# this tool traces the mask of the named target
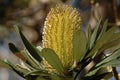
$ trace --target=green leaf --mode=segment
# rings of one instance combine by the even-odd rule
[[[75,31],[75,32],[73,36],[73,56],[75,61],[78,62],[81,60],[82,60],[82,59],[85,55],[86,48],[87,42],[87,40],[85,34],[82,30],[79,30]]]
[[[40,69],[42,70],[32,70],[25,74],[24,77],[26,77],[30,75],[37,75],[35,76],[40,75],[42,77],[43,76],[47,76],[51,75],[47,72],[49,71],[44,70]]]
[[[25,49],[26,50],[22,50],[21,53],[24,54],[24,55],[27,60],[29,65],[36,69],[39,69],[43,67],[42,61],[40,64],[39,62],[35,60],[36,59],[32,57],[29,52]]]
[[[39,62],[43,61],[42,60],[40,53],[41,52],[28,41],[20,30],[15,26],[16,31],[18,31],[19,35],[20,35],[23,42],[25,46],[31,55]]]
[[[12,43],[7,44],[9,45],[9,49],[14,53],[20,52],[18,48]]]
[[[86,76],[91,76],[95,74],[96,74],[96,72],[102,67],[99,67],[97,68],[93,70],[92,70],[85,75]]]
[[[113,60],[112,60],[106,63],[104,63],[104,65],[102,67],[110,66],[115,67],[120,67],[120,58],[119,60],[117,59]]]
[[[35,79],[35,77],[34,80],[47,80],[43,77],[39,76]],[[32,80],[33,78],[31,79],[26,79],[28,80]]]
[[[92,31],[91,26],[89,25],[86,32],[87,32],[87,49],[91,48],[90,47],[90,42]]]
[[[90,76],[96,74],[96,73],[100,68],[109,66],[116,67],[120,67],[120,60],[113,60],[106,62],[102,64],[101,63],[95,66],[86,76]]]
[[[51,80],[63,80],[62,77],[61,77],[57,75],[50,75]]]
[[[42,51],[42,55],[49,64],[55,69],[60,72],[63,72],[64,69],[62,63],[57,55],[52,49],[48,48],[43,48]]]
[[[101,36],[101,38],[97,41],[97,45],[99,43],[100,45],[100,43],[104,44],[110,40],[111,40],[111,39],[114,35],[115,31],[119,28],[117,27],[113,27],[110,29]]]
[[[106,32],[107,28],[108,20],[106,20],[103,25],[102,29],[99,35],[98,39]]]
[[[86,49],[85,58],[88,54],[88,52],[90,48],[90,41],[91,43],[90,39],[91,41],[92,30],[90,24],[89,24],[86,31],[87,42]]]
[[[118,60],[120,63],[120,49],[119,49],[113,53],[111,53],[113,54],[109,56],[96,65],[97,66],[104,64],[107,65],[104,63],[107,63],[111,61],[115,61]],[[115,62],[115,63],[116,63],[117,62]],[[119,65],[120,65],[120,64],[119,63]]]
[[[56,74],[51,74],[53,75],[50,75],[51,80],[74,80],[73,77],[70,77],[60,76]]]
[[[35,68],[39,69],[40,68],[40,64],[28,53],[30,52],[24,51],[26,50],[22,51],[18,50],[16,46],[12,43],[9,43],[9,47],[10,49],[14,54],[15,55],[21,59],[22,61],[27,62],[25,63]]]
[[[96,27],[91,36],[90,43],[90,50],[92,48],[95,43],[95,41],[97,37],[98,29],[99,29],[102,18],[101,18],[98,23]]]
[[[14,55],[18,57],[22,60],[26,62],[27,62],[27,61],[24,55],[22,54],[21,53],[19,49],[12,43],[7,44],[9,45],[9,49],[13,52]]]
[[[100,68],[110,66],[116,67],[120,67],[120,49],[119,49],[111,55],[104,59],[100,62],[97,64],[96,65],[96,66],[91,69],[91,71],[85,76],[89,76],[95,74]]]
[[[98,54],[96,55],[98,55],[105,50],[106,50],[113,47],[120,45],[120,37],[119,39],[111,41],[103,45],[100,49]],[[120,47],[116,47],[115,49],[114,47],[114,51],[120,48]],[[109,50],[109,52],[110,52],[110,51]]]
[[[120,32],[116,32],[118,33],[114,33],[112,37],[111,35],[111,37],[108,41],[108,42],[113,41],[120,39]]]
[[[109,72],[105,72],[107,73],[97,74],[96,74],[89,76],[84,77],[82,80],[100,80],[104,78],[108,73],[109,75]]]
[[[116,33],[114,33],[114,34],[110,40],[109,39],[109,43],[111,41],[112,44],[117,44],[111,47],[107,48],[107,52],[108,51],[111,53],[120,48],[120,32]],[[108,45],[109,45],[109,44],[108,43]]]
[[[6,60],[6,64],[8,64],[13,70],[14,71],[20,76],[24,78],[24,71],[19,69],[18,66],[17,68],[15,64],[14,66],[11,62],[7,61]]]
[[[94,58],[96,54],[102,46],[108,42],[111,38],[115,32],[118,28],[119,27],[113,27],[110,29],[102,35],[100,39],[98,40],[93,48],[87,56],[88,57],[93,57]]]
[[[0,67],[9,68],[7,69],[12,69],[6,62],[0,59]]]
[[[119,44],[115,46],[107,49],[106,51],[109,51],[109,53],[113,53],[115,51],[120,48],[120,44]]]

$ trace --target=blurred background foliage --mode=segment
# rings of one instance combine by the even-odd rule
[[[42,30],[44,26],[44,22],[47,14],[49,12],[50,8],[57,4],[62,3],[66,4],[71,5],[75,8],[77,8],[80,13],[81,13],[83,21],[83,25],[82,26],[83,30],[84,30],[89,22],[93,30],[94,28],[101,16],[103,17],[103,23],[107,18],[109,23],[108,26],[109,27],[110,27],[114,25],[120,26],[120,0],[0,0],[0,59],[4,59],[6,58],[10,60],[15,63],[19,63],[19,59],[12,55],[8,48],[8,43],[11,42],[15,43],[15,44],[19,49],[23,49],[23,44],[17,34],[14,31],[12,26],[16,24],[21,25],[20,28],[28,40],[35,45],[41,45],[42,35]],[[23,80],[19,76],[12,71],[6,69],[0,65],[0,80]],[[119,72],[119,69],[118,70]]]

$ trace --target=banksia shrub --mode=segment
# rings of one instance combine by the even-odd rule
[[[104,68],[105,70],[107,66],[115,67],[119,67],[120,65],[120,32],[117,31],[119,27],[113,27],[109,29],[107,29],[107,21],[105,21],[103,25],[101,25],[101,18],[98,22],[95,29],[92,31],[90,26],[89,25],[86,31],[86,32],[81,29],[81,23],[82,25],[81,17],[80,13],[75,9],[70,6],[62,4],[59,4],[52,8],[47,17],[45,23],[43,33],[43,46],[34,47],[25,37],[19,28],[16,25],[15,28],[16,30],[20,36],[25,46],[25,49],[21,51],[12,43],[9,43],[9,47],[10,49],[14,54],[15,55],[21,59],[21,64],[12,64],[9,60],[5,60],[5,61],[0,60],[0,64],[13,70],[21,76],[27,80],[96,80],[105,79],[103,78],[107,75],[115,76],[114,71],[113,72],[109,71],[103,72],[101,74],[100,70]],[[106,56],[105,52],[109,53],[110,54]],[[117,80],[117,75],[115,77]],[[102,26],[101,30],[100,26]],[[102,56],[104,57],[99,57]]]

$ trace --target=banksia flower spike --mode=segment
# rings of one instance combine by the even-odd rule
[[[44,29],[43,43],[43,47],[46,48],[50,48],[54,50],[59,57],[62,62],[63,66],[66,67],[71,66],[73,61],[73,55],[72,57],[73,49],[72,41],[73,37],[73,33],[74,31],[79,29],[81,25],[81,17],[79,12],[75,9],[70,6],[61,4],[58,5],[54,8],[52,8],[47,17],[45,22]]]

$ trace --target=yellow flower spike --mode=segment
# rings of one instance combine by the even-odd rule
[[[60,5],[56,5],[56,7],[52,8],[47,17],[44,25],[43,35],[44,33],[43,40],[43,47],[46,48],[50,48],[54,50],[61,60],[64,67],[68,67],[72,65],[73,63],[73,55],[72,57],[73,51],[73,47],[72,43],[73,35],[74,30],[76,30],[80,28],[82,22],[81,19],[80,13],[75,9],[70,6],[62,4],[58,4]]]

